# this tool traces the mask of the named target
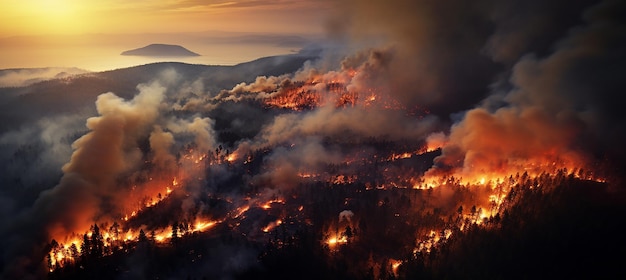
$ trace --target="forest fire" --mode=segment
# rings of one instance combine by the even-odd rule
[[[32,244],[40,250],[17,248],[9,254],[32,260],[31,267],[42,267],[50,278],[90,278],[88,272],[111,269],[110,278],[242,278],[265,272],[270,280],[274,271],[306,269],[293,264],[296,260],[322,270],[318,278],[379,279],[415,278],[436,279],[460,265],[497,256],[509,257],[516,254],[498,251],[501,246],[523,251],[510,238],[531,238],[529,249],[539,237],[564,235],[560,229],[561,211],[576,220],[594,216],[562,202],[572,197],[604,197],[593,192],[613,187],[610,155],[596,125],[605,121],[593,114],[603,111],[569,95],[584,86],[561,89],[559,83],[566,60],[589,52],[579,51],[568,55],[524,58],[502,78],[487,77],[490,86],[463,87],[483,71],[455,71],[458,61],[478,62],[453,55],[442,60],[452,62],[439,68],[432,57],[437,47],[411,57],[405,46],[392,44],[369,47],[337,57],[299,54],[285,58],[300,66],[289,71],[252,71],[253,76],[237,75],[219,67],[195,71],[175,63],[155,75],[154,81],[138,84],[136,93],[102,93],[96,99],[94,116],[82,120],[87,127],[63,139],[74,142],[55,186],[39,194],[31,209],[21,214],[15,227],[28,235],[13,237],[17,244]],[[0,262],[18,262],[19,257],[7,257]],[[548,208],[561,202],[564,210]],[[193,80],[186,75],[198,72]],[[565,243],[567,248],[582,247]],[[507,278],[505,273],[492,278]]]
[[[449,135],[438,132],[422,135],[423,141],[408,142],[404,139],[415,134],[401,134],[388,140],[374,138],[354,139],[347,137],[306,138],[323,132],[306,125],[290,137],[280,138],[276,129],[269,125],[259,133],[262,138],[245,141],[225,149],[213,139],[198,147],[198,140],[182,149],[175,158],[166,150],[144,162],[143,171],[122,183],[130,186],[121,209],[110,210],[108,215],[75,232],[55,233],[48,249],[48,267],[51,272],[85,261],[93,256],[104,257],[131,251],[145,244],[162,248],[175,247],[180,241],[215,229],[216,234],[241,234],[250,242],[269,242],[281,248],[289,244],[288,235],[295,234],[303,227],[322,229],[323,237],[317,240],[329,255],[339,255],[346,250],[372,241],[374,229],[367,225],[369,218],[344,209],[337,220],[318,214],[326,211],[303,198],[316,195],[304,193],[308,188],[320,193],[342,191],[343,201],[331,207],[355,207],[375,218],[379,215],[396,223],[391,228],[405,228],[406,242],[403,247],[414,256],[432,253],[455,235],[474,227],[488,227],[514,204],[513,194],[524,186],[539,188],[543,181],[563,180],[569,177],[584,180],[597,180],[576,155],[556,156],[554,152],[527,154],[495,162],[469,152],[459,159],[455,159],[457,149],[454,131]],[[344,119],[351,114],[377,115],[398,113],[399,120],[421,121],[424,116],[415,116],[391,98],[370,88],[356,87],[350,83],[360,75],[358,70],[313,75],[302,82],[291,81],[268,87],[273,92],[255,92],[263,97],[263,104],[277,110],[289,108],[291,116],[305,121],[321,112]],[[398,276],[400,267],[406,260],[386,256],[391,274]],[[219,189],[234,184],[249,190],[238,193]],[[162,128],[152,135],[173,139]],[[195,119],[189,127],[202,126],[208,123]],[[378,255],[371,263],[385,264],[383,256]],[[373,195],[381,197],[373,203],[369,201]],[[341,150],[330,155],[325,149]],[[243,84],[237,88],[258,88]],[[166,214],[161,218],[156,218],[157,213]]]
[[[348,241],[347,237],[346,236],[342,236],[338,237],[334,236],[336,237],[330,237],[326,242],[330,248],[331,250],[335,250],[337,247],[338,246],[342,244],[346,244]]]
[[[324,39],[309,28],[305,35],[239,34],[222,38],[239,42],[264,42],[301,50],[233,65],[203,65],[171,61],[72,76],[59,70],[4,69],[0,74],[0,143],[1,181],[0,202],[1,279],[298,279],[399,279],[620,278],[623,274],[621,253],[626,247],[620,234],[626,225],[626,197],[623,186],[626,161],[626,118],[619,98],[625,86],[617,73],[624,73],[624,2],[610,0],[523,4],[508,2],[401,1],[300,1],[288,11],[304,6],[310,12],[332,12],[324,29],[332,32]],[[243,11],[264,1],[253,1],[245,5],[219,4],[220,12]],[[212,5],[181,3],[178,12],[215,10]],[[184,32],[178,38],[205,45],[204,34]],[[287,5],[281,1],[261,10],[278,14]],[[589,236],[601,236],[605,242],[589,242]],[[301,25],[283,26],[296,31]]]
[[[273,229],[282,224],[282,220],[277,220],[273,222],[272,222],[263,228],[262,231],[266,233],[271,232]]]

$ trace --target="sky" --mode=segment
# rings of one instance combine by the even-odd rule
[[[176,60],[187,63],[232,65],[265,56],[286,54],[298,50],[297,46],[287,46],[265,42],[258,44],[227,44],[222,40],[216,43],[215,38],[256,34],[292,35],[306,38],[323,35],[330,2],[309,0],[259,0],[225,1],[182,0],[156,1],[147,0],[135,1],[105,0],[86,1],[72,0],[28,0],[20,1],[0,0],[0,69],[54,67],[76,67],[91,71],[101,71],[149,63],[158,61],[153,59],[119,56],[121,52],[154,43],[175,44],[181,45],[203,56]]]
[[[226,1],[179,0],[157,1],[144,0],[136,1],[102,0],[89,1],[69,0],[29,0],[19,1],[1,0],[0,8],[4,13],[0,27],[0,37],[32,35],[60,35],[94,33],[153,33],[176,32],[198,32],[210,30],[249,32],[310,33],[318,33],[321,27],[319,13],[325,9],[326,1],[296,0],[260,0]]]

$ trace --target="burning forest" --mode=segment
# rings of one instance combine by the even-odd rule
[[[40,191],[32,197],[20,192],[25,205],[8,204],[3,209],[2,254],[3,276],[9,279],[287,279],[540,278],[624,276],[619,266],[626,244],[620,240],[626,206],[623,195],[624,115],[615,98],[625,84],[615,73],[624,73],[624,34],[623,4],[618,1],[577,1],[575,21],[570,14],[560,15],[578,25],[555,27],[537,35],[502,16],[515,10],[511,6],[495,4],[487,12],[471,6],[463,17],[445,4],[399,1],[396,9],[379,0],[370,6],[344,0],[338,9],[353,17],[336,23],[345,34],[369,40],[348,46],[322,45],[277,59],[275,67],[298,63],[297,69],[208,84],[203,72],[192,78],[176,64],[160,64],[154,76],[120,92],[100,92],[93,110],[75,111],[40,121],[41,131],[3,129],[3,162],[20,167],[22,156],[35,155],[31,163],[41,167],[42,158],[65,153],[67,160],[57,164],[63,173],[50,172],[53,184],[33,183]],[[112,81],[116,70],[109,73],[94,73],[63,79],[65,85],[87,80]],[[28,134],[62,140],[29,145]],[[527,7],[529,20],[549,16]],[[57,135],[43,128],[44,124],[57,123]],[[380,28],[388,32],[384,38],[369,35]],[[360,18],[374,13],[375,8],[380,10],[371,21]],[[22,178],[11,173],[16,167],[7,171],[6,178]],[[25,187],[28,179],[12,179]],[[419,10],[417,18],[406,10]],[[442,19],[429,14],[443,12]],[[480,23],[491,22],[494,26],[487,28]],[[447,44],[454,37],[460,44]],[[512,41],[528,43],[513,46]]]

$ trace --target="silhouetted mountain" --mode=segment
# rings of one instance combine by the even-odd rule
[[[140,48],[139,48],[122,52],[121,55],[136,56],[168,56],[172,57],[189,56],[200,56],[200,54],[195,53],[183,47],[178,45],[158,44],[153,44]]]

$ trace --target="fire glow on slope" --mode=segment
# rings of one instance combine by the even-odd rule
[[[599,180],[588,171],[583,157],[564,148],[574,133],[568,130],[556,130],[544,137],[557,140],[536,142],[529,150],[516,131],[527,131],[520,136],[534,135],[535,130],[548,131],[552,128],[539,122],[527,122],[542,115],[519,115],[503,111],[494,115],[478,110],[469,112],[464,122],[453,127],[448,135],[435,130],[434,121],[424,109],[408,108],[388,94],[367,82],[382,62],[374,54],[359,65],[325,73],[304,70],[292,76],[260,77],[252,84],[243,83],[204,101],[213,105],[248,100],[260,101],[267,109],[282,111],[253,138],[240,140],[231,152],[223,150],[211,134],[212,119],[196,117],[192,120],[176,120],[155,126],[157,110],[152,121],[146,120],[146,127],[154,126],[150,138],[151,157],[137,166],[145,171],[133,174],[123,203],[105,215],[70,231],[54,231],[49,234],[55,240],[50,248],[48,265],[51,270],[76,263],[78,257],[98,243],[100,257],[121,250],[131,250],[136,243],[146,238],[167,247],[173,239],[210,230],[223,223],[232,231],[240,231],[251,239],[265,240],[278,228],[297,223],[310,224],[299,197],[276,196],[275,189],[286,191],[300,184],[320,182],[329,187],[364,185],[363,191],[386,191],[395,189],[422,190],[445,190],[449,187],[466,188],[473,198],[460,207],[455,221],[442,228],[422,228],[414,234],[414,254],[428,252],[452,236],[455,227],[462,231],[473,225],[486,225],[485,221],[503,212],[506,197],[523,180],[542,177],[571,176],[589,180]],[[163,207],[170,201],[195,197],[208,181],[231,170],[246,170],[236,175],[247,178],[246,185],[261,188],[238,197],[214,192],[215,200],[229,202],[228,213],[218,217],[192,211],[179,214],[187,217],[184,223],[151,225],[141,224],[141,216],[150,215],[152,209]],[[324,237],[320,241],[332,253],[359,241],[356,231],[360,226],[345,214],[337,221],[326,221]],[[193,135],[192,147],[180,150],[177,158],[172,152],[177,134]],[[265,215],[259,225],[244,229],[249,214],[257,216],[256,209],[261,209]],[[416,167],[416,163],[434,156],[434,166]],[[133,150],[139,136],[134,136],[129,143],[125,150]],[[490,127],[503,133],[495,135],[479,127]],[[394,274],[402,262],[398,260],[391,264]],[[253,164],[260,164],[261,168],[250,174]],[[120,170],[114,170],[119,176],[129,176]],[[403,213],[395,213],[395,217],[402,217]],[[183,217],[168,217],[182,221]],[[109,115],[103,110],[105,120]]]

